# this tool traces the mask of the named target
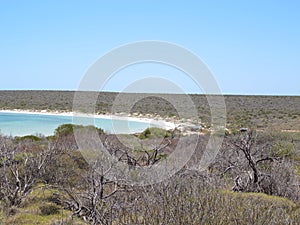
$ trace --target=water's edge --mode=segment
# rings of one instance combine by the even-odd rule
[[[171,129],[175,127],[175,124],[161,120],[156,120],[144,118],[127,117],[110,115],[86,115],[84,114],[76,115],[71,112],[67,113],[38,112],[22,111],[0,110],[0,130],[1,134],[14,136],[35,135],[41,134],[46,136],[53,135],[55,129],[62,124],[70,123],[82,125],[93,125],[100,128],[109,133],[135,133],[140,132],[149,127],[159,127],[167,129]]]

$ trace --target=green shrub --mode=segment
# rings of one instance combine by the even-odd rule
[[[295,152],[295,146],[291,143],[287,141],[277,141],[274,145],[272,150],[276,157],[291,157]]]
[[[73,134],[73,130],[76,129],[90,129],[90,130],[94,129],[99,133],[104,133],[103,129],[99,128],[96,127],[91,125],[87,126],[78,125],[72,124],[64,124],[55,129],[55,136],[64,136],[68,135]]]
[[[25,135],[27,136],[17,137],[14,139],[19,142],[22,141],[29,141],[36,142],[41,141],[41,138],[34,135]]]
[[[139,136],[140,139],[155,138],[166,138],[171,136],[171,133],[168,131],[164,129],[160,128],[156,128],[152,127],[153,128],[148,128],[142,132]]]

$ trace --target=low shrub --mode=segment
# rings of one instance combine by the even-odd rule
[[[139,136],[140,139],[155,138],[166,138],[171,136],[171,133],[169,131],[165,130],[166,129],[151,127],[153,128],[148,128],[142,132]]]

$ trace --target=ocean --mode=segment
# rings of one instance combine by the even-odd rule
[[[63,124],[67,124],[72,123],[80,125],[93,125],[99,128],[102,128],[105,132],[118,134],[125,133],[133,133],[140,132],[144,130],[149,127],[155,126],[160,127],[159,125],[151,124],[147,122],[141,121],[124,120],[116,119],[104,118],[76,117],[64,115],[33,114],[24,113],[0,112],[0,132],[2,135],[17,136],[33,135],[37,135],[41,134],[46,136],[53,135],[56,128]]]

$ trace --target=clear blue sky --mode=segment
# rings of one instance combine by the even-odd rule
[[[88,67],[98,58],[115,47],[131,42],[145,40],[161,40],[178,44],[194,52],[207,64],[214,74],[223,93],[230,94],[257,94],[300,95],[300,1],[278,1],[274,0],[258,1],[145,1],[140,0],[122,1],[46,1],[33,0],[19,1],[0,1],[0,89],[34,89],[75,90]],[[108,90],[117,91],[121,89],[118,82],[112,83],[106,86]],[[186,82],[185,90],[189,92],[196,92],[193,86]]]

